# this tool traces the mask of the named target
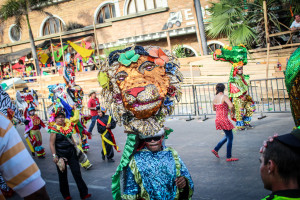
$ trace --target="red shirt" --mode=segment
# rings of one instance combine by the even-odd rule
[[[90,98],[88,102],[88,108],[94,108],[98,106],[100,106],[99,100],[97,97],[96,99]],[[97,116],[98,114],[97,110],[90,110],[91,117],[92,116]]]

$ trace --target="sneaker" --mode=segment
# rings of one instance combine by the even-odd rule
[[[67,200],[71,200],[72,198],[73,197],[69,196],[63,199]]]
[[[87,199],[91,197],[91,194],[87,194],[86,196],[81,199],[83,200]]]
[[[32,156],[35,157],[35,152],[31,152]]]
[[[84,169],[88,170],[94,165],[91,164]]]
[[[226,160],[227,162],[238,161],[240,159],[236,158],[227,158]]]
[[[248,128],[246,129],[253,129],[254,127],[250,124],[245,126]]]
[[[111,158],[112,159],[108,159],[108,162],[115,162],[115,160]]]
[[[105,160],[105,156],[103,154],[102,156],[102,160]]]
[[[211,152],[218,158],[220,158],[217,151],[213,150]]]

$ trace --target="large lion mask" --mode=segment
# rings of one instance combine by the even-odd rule
[[[105,99],[106,107],[112,109],[114,116],[119,123],[123,122],[127,132],[133,132],[137,133],[142,137],[153,135],[162,128],[166,115],[171,115],[174,109],[174,102],[176,98],[179,101],[181,94],[180,82],[182,81],[182,75],[179,71],[179,61],[169,51],[160,49],[159,47],[148,47],[136,46],[114,51],[109,55],[108,61],[102,67],[98,75],[98,80],[103,89],[102,94]]]

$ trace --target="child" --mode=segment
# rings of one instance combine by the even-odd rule
[[[24,115],[27,121],[28,119],[29,121],[30,122],[26,125],[25,126],[25,137],[27,141],[28,141],[29,138],[30,143],[28,142],[28,144],[32,152],[32,154],[34,157],[36,152],[38,157],[39,158],[45,158],[45,154],[44,147],[40,146],[42,145],[42,136],[40,131],[41,127],[45,128],[46,127],[42,120],[40,119],[38,115],[35,114],[35,107],[31,106],[31,107],[25,109],[25,111]]]
[[[101,135],[102,141],[102,149],[101,153],[102,155],[102,159],[105,160],[105,155],[107,158],[108,162],[114,162],[113,156],[114,158],[114,152],[112,147],[113,145],[118,152],[118,147],[116,144],[113,133],[112,134],[111,129],[113,129],[116,127],[116,123],[114,119],[110,116],[109,115],[105,115],[106,111],[106,109],[102,107],[98,107],[97,110],[98,114],[97,119],[97,127],[98,131]]]

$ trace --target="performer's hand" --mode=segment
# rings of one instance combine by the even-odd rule
[[[106,128],[110,128],[111,126],[111,124],[107,124]]]
[[[24,123],[26,125],[28,125],[30,121],[29,120],[25,120]]]
[[[184,177],[180,176],[182,177],[177,177],[175,180],[176,186],[180,189],[182,189],[186,187],[186,181],[185,177]]]
[[[56,164],[58,161],[58,157],[57,156],[53,158],[53,162]]]

